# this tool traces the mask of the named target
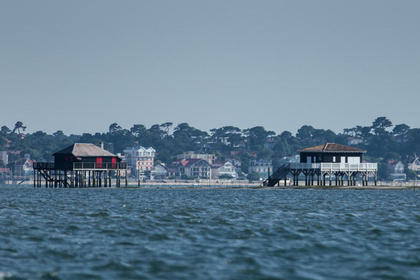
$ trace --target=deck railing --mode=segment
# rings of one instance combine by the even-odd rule
[[[74,162],[73,165],[73,170],[93,169],[126,169],[127,167],[127,163],[123,162],[117,163],[107,162],[103,163],[89,162]]]
[[[108,169],[127,169],[127,163],[123,162],[117,163],[107,162],[103,163],[89,162],[74,162],[73,165],[73,170],[95,169],[99,169],[103,170]],[[34,169],[55,169],[55,165],[54,162],[36,162],[32,165]],[[65,168],[68,169],[70,168]]]
[[[319,169],[322,171],[376,171],[377,169],[377,163],[360,163],[356,164],[346,163],[291,163],[290,166],[291,169]]]

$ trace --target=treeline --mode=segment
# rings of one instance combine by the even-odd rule
[[[390,160],[400,160],[406,165],[414,159],[415,154],[420,154],[420,128],[411,128],[405,124],[393,125],[391,121],[385,117],[377,117],[370,126],[359,126],[344,129],[339,134],[327,129],[318,129],[308,125],[301,126],[295,135],[288,131],[283,131],[279,135],[260,126],[244,129],[232,126],[226,126],[205,131],[193,127],[186,123],[175,125],[170,122],[152,125],[148,128],[141,124],[135,124],[130,128],[124,128],[116,123],[111,124],[107,133],[84,133],[80,135],[66,135],[60,130],[50,134],[40,131],[32,133],[24,133],[26,128],[19,120],[12,129],[2,125],[0,132],[0,150],[20,150],[22,155],[26,153],[30,154],[32,159],[39,161],[47,161],[52,160],[52,154],[56,151],[75,142],[86,142],[98,144],[103,141],[106,149],[115,153],[121,153],[125,147],[138,145],[154,147],[157,151],[157,160],[167,164],[173,161],[176,155],[188,151],[216,154],[221,159],[236,159],[241,161],[243,171],[247,173],[248,161],[254,158],[272,160],[274,166],[279,165],[283,157],[294,155],[298,149],[305,147],[331,142],[347,145],[351,144],[367,151],[366,158],[370,161],[379,163],[380,177],[386,179],[388,175],[386,163]],[[416,176],[407,170],[409,178]]]

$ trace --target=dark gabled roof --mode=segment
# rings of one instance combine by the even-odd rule
[[[204,162],[206,165],[210,165],[206,160],[200,159],[188,159],[186,165],[184,166],[188,167],[195,164],[200,162]]]
[[[363,153],[367,152],[358,148],[334,143],[326,143],[326,144],[310,147],[299,150],[297,151],[300,152],[327,152],[325,153],[332,152],[350,152]]]
[[[80,157],[113,157],[117,156],[93,144],[87,143],[75,143],[55,153],[54,154],[54,155],[67,154],[72,154],[73,156]]]

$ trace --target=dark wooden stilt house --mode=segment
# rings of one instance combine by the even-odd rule
[[[123,163],[119,157],[93,144],[85,143],[76,143],[54,153],[54,162],[39,162],[34,164],[34,186],[39,188],[44,180],[46,187],[111,187],[113,180],[118,188],[121,184],[121,174],[123,170],[126,186],[127,180],[126,163]]]

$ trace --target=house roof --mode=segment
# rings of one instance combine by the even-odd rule
[[[208,162],[202,159],[188,159],[186,165],[185,165],[186,167],[189,166],[193,165],[200,162],[204,162],[207,165],[211,165]]]
[[[351,152],[362,153],[367,152],[358,148],[334,143],[324,143],[326,144],[305,148],[297,151],[300,152],[324,152],[326,153],[331,152]]]
[[[71,154],[77,157],[113,157],[117,156],[93,144],[89,143],[75,143],[55,153],[54,154],[54,155],[67,154]]]

